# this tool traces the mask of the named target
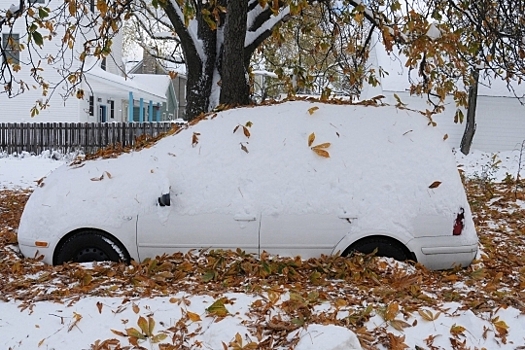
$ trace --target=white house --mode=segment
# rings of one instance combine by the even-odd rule
[[[112,53],[101,62],[86,61],[86,69],[81,87],[85,93],[82,99],[70,95],[65,101],[62,96],[65,92],[63,85],[59,84],[62,78],[57,72],[59,65],[50,65],[42,58],[43,77],[52,85],[59,85],[51,96],[42,96],[42,89],[32,88],[10,99],[5,92],[0,93],[0,104],[2,108],[0,115],[0,122],[48,121],[71,122],[147,121],[162,120],[167,102],[166,93],[171,82],[168,76],[158,76],[154,78],[125,77],[122,59],[122,37],[119,33],[113,40]],[[12,31],[7,27],[2,28],[2,44],[9,52],[10,57],[20,63],[21,69],[17,76],[32,87],[37,85],[30,75],[28,50],[18,50],[7,43],[19,43],[27,46],[27,33],[26,24],[22,17],[15,25]],[[57,34],[50,42],[45,38],[43,47],[39,49],[39,56],[56,55],[65,30],[56,27]],[[77,58],[82,50],[85,39],[95,34],[88,32],[84,32],[76,38],[72,52],[71,70],[78,68],[80,63]],[[49,98],[49,106],[32,119],[30,111],[38,99],[44,101]],[[36,7],[44,6],[54,9],[58,3],[48,0],[33,0]],[[5,9],[12,7],[12,0],[0,0],[0,8]],[[91,0],[90,9],[95,12],[95,1]],[[45,36],[45,31],[41,29]]]
[[[507,151],[519,149],[525,138],[525,108],[502,80],[489,81],[480,79],[476,113],[476,131],[471,148],[487,152]],[[362,98],[368,98],[379,95],[385,95],[384,102],[395,105],[397,101],[394,94],[398,96],[403,103],[407,104],[409,108],[420,110],[432,109],[426,98],[410,95],[409,91],[408,70],[404,65],[406,61],[404,57],[386,53],[382,45],[377,44],[371,52],[371,61],[373,65],[381,67],[390,74],[380,79],[382,86],[374,88],[368,86]],[[454,124],[454,117],[457,108],[451,97],[447,102],[444,112],[433,117],[438,126],[448,137],[447,142],[454,148],[459,149],[462,136],[465,128],[465,124]],[[525,92],[525,85],[514,86],[517,96],[523,96]]]

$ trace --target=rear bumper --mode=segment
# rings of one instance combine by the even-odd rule
[[[409,246],[416,256],[417,260],[428,268],[435,270],[449,269],[457,266],[466,267],[470,265],[477,255],[478,249],[478,244],[477,239],[468,241],[449,236],[442,236],[440,237],[433,237],[415,238],[409,242]]]

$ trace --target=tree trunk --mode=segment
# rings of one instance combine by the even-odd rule
[[[245,0],[228,0],[226,20],[224,31],[224,43],[220,70],[221,74],[221,85],[220,104],[245,105],[250,103],[248,78],[247,77],[247,72],[244,65],[244,48],[247,25],[247,16],[248,2]]]
[[[473,71],[473,77],[474,83],[469,87],[468,104],[468,108],[465,129],[461,142],[460,147],[461,152],[466,155],[469,154],[472,143],[476,129],[476,125],[475,120],[477,101],[478,93],[479,70],[475,69]]]

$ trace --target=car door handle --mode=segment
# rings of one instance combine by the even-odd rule
[[[256,217],[252,215],[236,215],[235,217],[234,215],[234,220],[237,221],[256,221]]]

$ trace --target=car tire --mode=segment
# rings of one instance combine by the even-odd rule
[[[370,254],[377,248],[376,256],[389,257],[399,261],[404,261],[412,258],[406,248],[396,241],[385,237],[370,237],[358,241],[348,248],[346,252],[345,251],[345,256],[349,255],[356,251],[365,254]]]
[[[54,260],[54,264],[57,265],[67,262],[82,262],[105,261],[124,262],[129,263],[130,259],[128,252],[123,245],[108,234],[99,231],[91,230],[84,230],[74,234],[65,240],[58,248]]]

